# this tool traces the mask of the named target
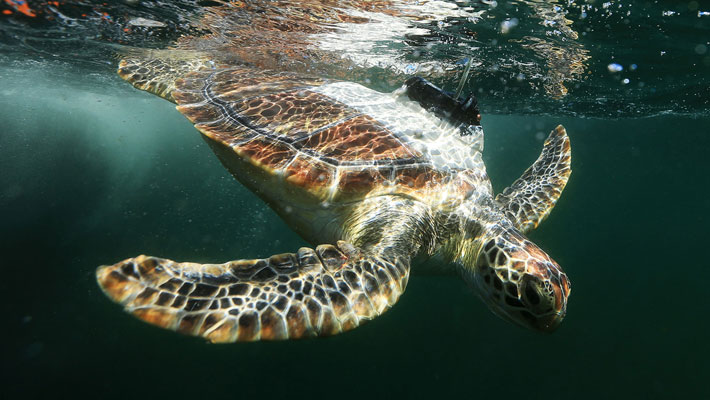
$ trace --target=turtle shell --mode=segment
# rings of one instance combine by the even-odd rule
[[[475,134],[447,123],[400,94],[380,93],[355,83],[305,77],[298,74],[260,70],[248,67],[234,67],[192,72],[177,80],[172,95],[178,105],[178,110],[194,123],[224,164],[235,177],[267,200],[276,196],[289,196],[289,202],[343,202],[356,201],[369,194],[400,193],[428,199],[434,193],[441,193],[442,184],[447,186],[446,196],[467,194],[479,183],[487,180],[480,156],[482,133]]]

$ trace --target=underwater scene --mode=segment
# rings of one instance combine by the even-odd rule
[[[0,243],[6,339],[2,341],[2,398],[452,398],[516,398],[627,399],[710,398],[707,227],[710,222],[710,3],[702,1],[602,0],[495,0],[94,1],[0,0]]]

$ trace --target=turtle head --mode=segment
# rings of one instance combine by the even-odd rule
[[[479,243],[479,250],[474,262],[466,268],[469,282],[473,285],[478,294],[493,312],[503,318],[517,324],[538,331],[553,332],[565,316],[567,301],[570,291],[569,280],[558,264],[537,246],[528,240],[514,228],[498,230],[497,235],[484,237]]]

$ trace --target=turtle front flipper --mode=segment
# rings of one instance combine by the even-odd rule
[[[525,171],[523,175],[501,193],[496,196],[496,200],[502,207],[506,215],[520,231],[524,233],[536,228],[540,222],[548,216],[561,194],[571,174],[571,150],[569,138],[564,128],[560,125],[552,131],[546,140],[541,154],[534,164]]]
[[[298,252],[276,255],[266,259],[232,261],[222,264],[179,263],[169,260],[145,256],[128,259],[113,265],[98,267],[97,279],[104,292],[113,300],[123,305],[126,311],[149,323],[186,334],[204,337],[213,342],[223,342],[294,339],[306,337],[334,335],[354,328],[386,311],[395,303],[405,288],[409,273],[409,262],[404,260],[387,260],[363,253],[342,240],[337,246],[321,245],[314,250],[302,247]]]

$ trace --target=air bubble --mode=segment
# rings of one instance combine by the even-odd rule
[[[501,23],[501,31],[504,35],[508,33],[514,28],[518,25],[519,21],[517,18],[512,18],[507,20],[506,20]]]
[[[608,68],[609,72],[613,72],[611,73],[623,71],[623,66],[619,64],[615,63],[612,63],[608,65]]]

